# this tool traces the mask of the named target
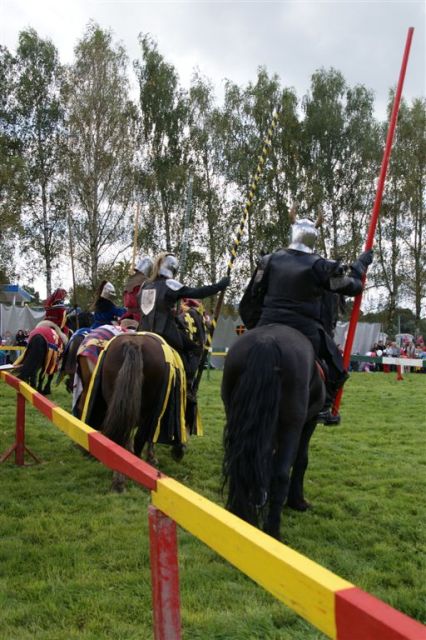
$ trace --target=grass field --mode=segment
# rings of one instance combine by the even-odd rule
[[[3,640],[152,639],[152,630],[147,511],[149,493],[133,483],[122,496],[109,493],[111,472],[84,453],[36,411],[27,406],[27,445],[42,458],[43,464],[17,469],[10,460],[0,466],[0,636]],[[342,407],[343,421],[341,427],[318,427],[311,444],[310,466],[306,477],[306,496],[315,507],[304,515],[285,509],[281,530],[288,544],[337,574],[418,620],[426,621],[426,571],[425,534],[426,510],[425,409],[426,375],[410,374],[397,383],[395,374],[354,374],[347,383]],[[183,635],[186,640],[311,640],[325,637],[186,532],[179,530],[179,550]],[[157,448],[161,470],[220,505],[223,412],[220,397],[220,372],[214,371],[203,379],[199,396],[206,436],[191,441],[188,453],[180,464],[173,461],[167,448]],[[0,381],[0,452],[4,451],[14,440],[15,391]],[[52,400],[69,410],[70,399],[63,388],[55,388]]]

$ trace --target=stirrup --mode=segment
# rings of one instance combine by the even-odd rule
[[[323,409],[317,416],[317,422],[322,423],[329,426],[335,426],[339,425],[341,421],[341,417],[339,413],[333,416],[331,409],[329,408],[327,409]]]

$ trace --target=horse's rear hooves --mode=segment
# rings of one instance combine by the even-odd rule
[[[292,501],[287,501],[287,506],[292,509],[300,512],[304,512],[313,508],[313,505],[305,500],[296,500]]]
[[[277,529],[274,527],[269,528],[268,526],[265,526],[263,530],[264,532],[278,541],[281,542],[281,538],[279,528]]]
[[[124,484],[120,483],[115,483],[113,482],[111,486],[111,492],[121,494],[125,492],[125,488]]]
[[[148,456],[146,460],[147,463],[152,466],[156,468],[160,467],[159,466],[159,460],[157,457],[153,456]]]

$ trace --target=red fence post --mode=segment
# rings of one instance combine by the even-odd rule
[[[180,602],[176,523],[151,504],[148,508],[149,515],[150,549],[153,606],[154,624],[154,640],[181,640]]]
[[[15,464],[19,466],[25,466],[25,451],[33,458],[35,462],[40,463],[41,461],[32,451],[25,446],[25,408],[26,410],[25,402],[26,404],[25,398],[18,390],[17,394],[16,415],[15,440],[14,444],[0,457],[0,463],[2,463],[9,458],[12,453],[15,452]]]
[[[18,392],[17,394],[16,417],[16,437],[15,460],[15,465],[23,466],[25,462],[24,458],[25,456],[25,400],[24,396]]]

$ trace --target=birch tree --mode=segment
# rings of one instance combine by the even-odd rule
[[[137,123],[137,112],[128,95],[127,59],[123,47],[113,43],[112,34],[91,23],[75,49],[75,62],[69,70],[66,92],[68,113],[67,118],[68,131],[67,160],[69,183],[72,200],[72,225],[79,262],[92,288],[96,287],[100,270],[112,265],[132,244],[132,223],[129,217],[129,210],[132,203],[135,180],[134,158]]]
[[[63,144],[63,109],[60,96],[63,75],[56,47],[51,41],[41,39],[33,28],[20,33],[16,59],[18,77],[16,88],[16,97],[17,123],[25,165],[26,199],[23,215],[26,246],[32,250],[32,264],[33,270],[40,259],[45,272],[47,296],[52,292],[52,271],[59,262],[63,245],[65,205],[66,201],[63,178],[61,171]]]

